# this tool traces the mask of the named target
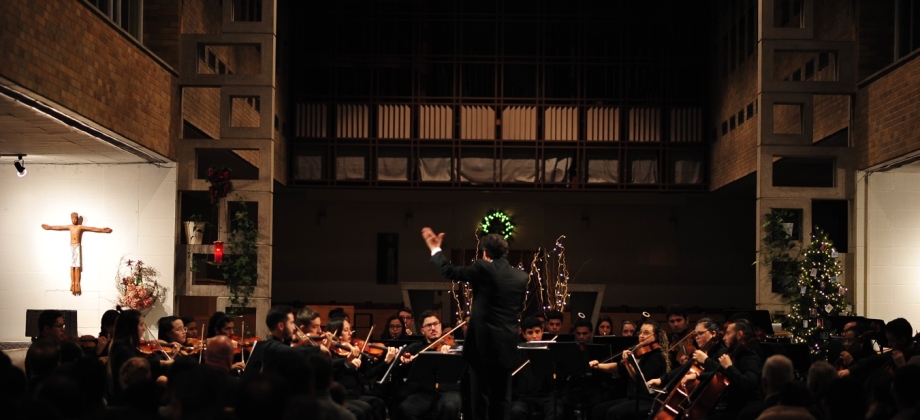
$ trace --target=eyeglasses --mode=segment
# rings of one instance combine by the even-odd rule
[[[59,325],[53,325],[54,328],[65,329],[66,324],[61,324]]]
[[[422,326],[423,329],[429,329],[438,326],[442,325],[441,324],[438,320],[437,322],[433,322]]]
[[[409,316],[399,316],[399,318],[405,321],[406,320],[411,320],[414,318],[411,315]]]
[[[703,335],[704,334],[711,332],[707,330],[703,331],[694,331],[694,335],[695,337],[699,337]]]
[[[390,327],[388,328],[393,329],[402,328],[402,325],[400,324],[392,324],[388,326]]]

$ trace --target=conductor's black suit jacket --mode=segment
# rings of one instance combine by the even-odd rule
[[[454,267],[440,251],[431,257],[431,261],[438,269],[442,275],[448,279],[468,282],[472,286],[473,302],[469,324],[463,345],[463,358],[473,365],[499,366],[508,369],[517,368],[520,362],[517,353],[519,319],[523,306],[528,274],[512,266],[504,259],[495,259],[490,262],[480,259],[471,265],[463,267]]]

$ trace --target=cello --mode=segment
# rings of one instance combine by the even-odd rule
[[[707,381],[698,385],[696,391],[691,396],[689,404],[684,411],[685,414],[681,418],[685,420],[699,420],[706,416],[709,412],[716,404],[732,381],[724,374],[724,368],[720,366]],[[750,348],[750,346],[759,341],[756,336],[750,338],[744,337],[743,341],[739,342],[737,348],[729,355],[733,361],[742,350]]]
[[[658,401],[661,405],[652,418],[656,420],[673,420],[678,418],[683,414],[690,396],[700,383],[700,377],[705,371],[704,366],[692,358],[690,365],[687,371],[681,376],[674,378],[676,382],[663,400]],[[719,331],[699,350],[707,353],[716,345],[720,342],[723,333]],[[692,373],[696,377],[693,379],[689,379]]]

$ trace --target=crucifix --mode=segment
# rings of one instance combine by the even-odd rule
[[[82,268],[82,251],[81,247],[82,235],[84,231],[103,233],[111,233],[113,229],[107,228],[100,228],[85,226],[82,225],[78,214],[75,212],[71,214],[72,225],[65,225],[53,226],[45,224],[41,225],[44,230],[66,230],[70,231],[70,248],[71,252],[70,265],[71,286],[70,291],[75,295],[79,295],[82,293],[80,284]]]

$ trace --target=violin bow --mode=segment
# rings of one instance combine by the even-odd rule
[[[414,355],[411,356],[410,360],[414,360],[417,356],[419,354],[430,349],[437,344],[443,340],[448,336],[468,322],[469,321],[463,321],[455,327],[446,333],[442,333],[441,337],[434,341],[426,347],[421,350]]]
[[[390,377],[390,374],[397,361],[401,358],[398,356],[406,346],[407,345],[402,345],[397,351],[397,355],[391,363],[387,370],[384,374],[382,378],[377,383],[382,385],[386,380],[386,379]]]
[[[159,349],[167,358],[168,360],[172,360],[172,358],[165,350],[156,339],[150,342],[156,343],[156,345]],[[149,328],[145,323],[145,335],[149,337],[152,337],[152,332],[151,334]]]
[[[200,344],[202,347],[200,351],[199,352],[199,364],[201,364],[204,351],[206,351],[206,340],[204,332],[206,328],[207,323],[203,323],[201,327],[201,332],[199,336],[200,340]]]
[[[372,325],[364,343],[363,347],[361,349],[361,353],[364,353],[371,338],[374,327],[373,325]]]
[[[514,376],[520,371],[527,365],[530,363],[530,360],[528,359],[520,366],[514,371],[511,374],[512,378]]]

